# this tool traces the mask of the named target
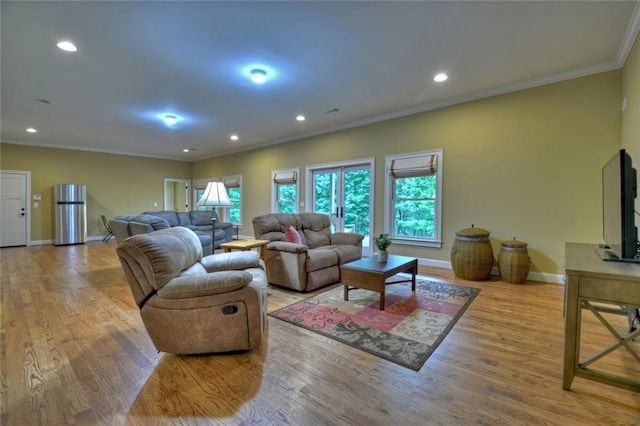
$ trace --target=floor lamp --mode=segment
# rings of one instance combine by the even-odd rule
[[[216,214],[215,207],[226,207],[233,206],[227,193],[226,188],[223,182],[209,182],[202,197],[196,204],[196,206],[208,206],[212,207],[212,245],[215,240],[215,230]]]

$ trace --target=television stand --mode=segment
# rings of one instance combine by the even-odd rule
[[[636,362],[640,365],[640,355],[634,348],[633,340],[640,335],[640,328],[635,329],[631,321],[629,331],[622,335],[615,330],[599,312],[607,312],[628,315],[629,310],[640,305],[640,266],[632,263],[602,262],[596,253],[597,244],[565,243],[565,268],[567,280],[565,288],[565,329],[563,379],[562,389],[569,390],[575,376],[584,378],[635,392],[640,392],[640,376],[625,377],[595,369],[591,364],[616,350],[627,350]],[[614,343],[583,360],[580,359],[580,337],[582,309],[589,309],[611,333],[615,339]],[[630,367],[628,371],[640,371],[637,367]]]
[[[601,260],[609,262],[634,263],[640,263],[640,255],[633,258],[622,258],[618,256],[615,252],[610,249],[610,247],[602,244],[600,244],[595,249],[598,256]]]

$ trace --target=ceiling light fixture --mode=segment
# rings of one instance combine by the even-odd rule
[[[164,115],[162,119],[167,126],[172,126],[176,124],[178,120],[176,116],[174,115]]]
[[[434,77],[434,81],[438,82],[442,82],[447,80],[448,78],[448,76],[444,73],[439,73]]]
[[[300,116],[299,114],[296,118],[297,121],[305,121],[306,119],[306,117],[305,116],[300,114]]]
[[[253,82],[257,84],[261,84],[265,82],[266,80],[266,71],[265,71],[261,69],[254,69],[252,70],[251,71],[251,77]]]
[[[187,153],[191,151],[189,148],[184,148],[182,151],[185,153]]]
[[[235,134],[232,134],[230,137],[231,140],[236,141],[240,138]]]
[[[29,133],[37,133],[37,130],[35,128],[29,127],[31,128],[27,128],[26,131]]]
[[[69,52],[76,52],[77,48],[72,42],[68,41],[61,41],[57,43],[57,47],[61,49],[62,50]]]

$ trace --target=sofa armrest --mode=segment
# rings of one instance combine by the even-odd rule
[[[223,229],[232,228],[233,226],[233,224],[229,222],[220,222],[216,221],[215,224],[215,228],[218,229]]]
[[[154,229],[151,225],[151,224],[132,221],[128,223],[129,229],[129,231],[132,236],[134,235],[150,233],[154,231]]]
[[[267,250],[271,250],[288,252],[293,253],[299,253],[308,252],[308,246],[289,242],[281,241],[273,241],[267,244]]]
[[[238,270],[242,270],[250,268],[262,268],[260,256],[258,252],[252,251],[233,251],[235,252],[222,253],[209,255],[202,258],[201,263],[207,272]]]
[[[165,286],[158,290],[157,295],[162,298],[169,299],[183,299],[209,296],[234,291],[243,287],[252,281],[253,277],[251,273],[243,271],[220,271],[216,272],[198,275],[186,275],[177,277],[168,282]]]
[[[233,237],[233,224],[229,222],[215,222],[215,229],[220,229],[224,230],[225,234],[224,242],[228,242],[232,241]]]
[[[361,247],[364,236],[360,234],[350,233],[337,232],[330,235],[330,239],[331,245],[351,245]]]

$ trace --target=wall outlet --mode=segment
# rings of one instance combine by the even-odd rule
[[[39,207],[39,203],[38,202],[34,202],[33,205],[34,208],[38,208]]]

